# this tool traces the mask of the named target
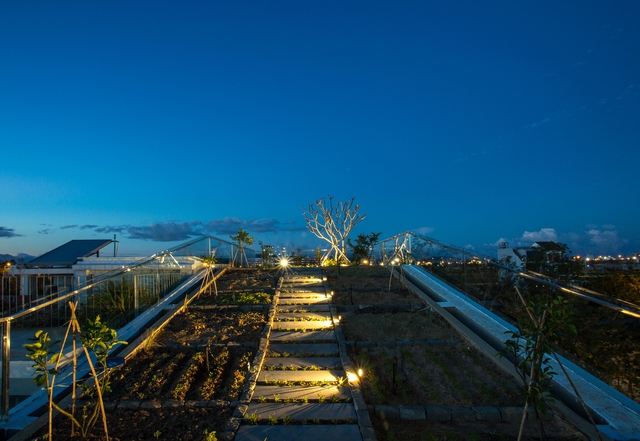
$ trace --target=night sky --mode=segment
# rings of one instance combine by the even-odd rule
[[[122,256],[151,254],[205,234],[227,239],[241,227],[266,243],[291,249],[316,247],[319,243],[305,228],[302,207],[330,194],[341,201],[354,197],[367,217],[352,233],[382,232],[382,239],[408,230],[493,255],[500,240],[516,246],[543,239],[566,243],[575,254],[614,254],[640,251],[640,1],[479,2],[475,1],[151,1],[2,1],[0,9],[0,254],[41,254],[72,239],[112,238],[117,233]]]

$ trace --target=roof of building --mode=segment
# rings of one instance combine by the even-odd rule
[[[112,243],[112,239],[92,239],[90,240],[73,240],[38,257],[25,264],[26,268],[41,268],[70,267],[76,263],[82,258],[98,254],[99,250]]]

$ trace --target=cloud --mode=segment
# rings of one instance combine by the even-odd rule
[[[0,238],[2,238],[21,237],[23,235],[15,233],[14,229],[1,226],[0,227]]]
[[[434,231],[434,228],[432,227],[421,227],[410,231],[419,235],[425,236],[429,234]]]
[[[521,237],[516,238],[509,240],[503,237],[489,246],[493,248],[497,247],[501,242],[506,242],[515,247],[528,247],[535,242],[546,241],[552,241],[567,244],[569,248],[574,254],[583,255],[608,255],[617,254],[623,251],[624,247],[628,245],[629,241],[619,237],[618,233],[613,225],[604,225],[599,228],[590,224],[591,228],[586,231],[578,232],[559,232],[552,228],[543,228],[536,232],[525,231]]]
[[[276,233],[280,231],[303,231],[307,227],[295,225],[294,222],[282,223],[276,219],[270,218],[254,219],[246,220],[234,217],[228,217],[220,219],[212,220],[206,224],[206,229],[214,234],[229,235],[237,233],[238,229],[242,228],[252,233]]]
[[[74,229],[78,227],[78,225],[68,225],[60,227],[60,229]]]
[[[39,230],[38,233],[43,234],[51,234],[56,230],[52,229],[42,229],[44,230]]]
[[[550,118],[547,117],[543,119],[543,120],[526,125],[522,128],[527,129],[532,129],[547,123],[550,122]]]
[[[158,241],[162,242],[187,240],[193,237],[202,235],[201,223],[196,220],[191,222],[179,222],[153,223],[148,226],[138,227],[130,226],[127,231],[131,239],[137,239]]]
[[[521,242],[527,242],[534,243],[532,242],[553,241],[558,241],[558,234],[554,228],[543,228],[536,232],[525,231],[521,239],[518,240]]]
[[[616,254],[628,241],[619,237],[617,231],[608,230],[604,231],[593,229],[586,232],[589,239],[589,243],[594,246],[598,250],[598,254]]]
[[[111,226],[99,227],[95,227],[94,231],[98,233],[117,233],[122,234],[127,233],[129,229],[134,227],[128,225],[124,225],[120,226]]]
[[[235,217],[228,217],[220,219],[215,219],[208,222],[195,221],[181,222],[176,221],[153,223],[147,226],[122,225],[118,226],[105,226],[85,225],[78,228],[83,229],[92,229],[97,233],[110,233],[126,235],[128,238],[163,242],[188,240],[194,237],[209,235],[235,235],[240,227],[252,234],[257,234],[300,231],[304,231],[307,227],[298,225],[294,221],[282,222],[272,218],[250,219],[242,219]]]

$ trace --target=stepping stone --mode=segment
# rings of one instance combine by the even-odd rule
[[[283,368],[291,369],[292,366],[298,369],[318,368],[323,369],[333,369],[342,368],[342,360],[338,357],[308,357],[304,358],[292,357],[266,357],[263,362],[263,369],[273,366],[279,369],[285,369]]]
[[[283,330],[316,330],[320,329],[327,330],[326,328],[333,328],[333,320],[326,320],[324,321],[278,321],[273,323],[272,329]]]
[[[279,304],[290,305],[297,305],[318,304],[327,304],[331,303],[332,299],[331,297],[323,297],[321,298],[280,298]]]
[[[311,312],[326,311],[330,311],[330,306],[323,304],[317,304],[315,305],[277,305],[277,311],[278,313],[290,311],[296,311],[300,312],[302,311]]]
[[[285,341],[294,343],[301,342],[313,342],[336,341],[336,335],[334,329],[329,331],[309,331],[305,332],[295,331],[272,331],[270,337],[270,341],[279,342],[277,341],[283,342]]]
[[[303,289],[294,289],[286,290],[285,293],[294,293],[315,294],[320,294],[324,295],[329,292],[325,287],[321,286],[308,286],[310,287],[306,287]]]
[[[325,320],[330,322],[332,318],[330,312],[311,312],[293,313],[279,312],[275,317],[276,322],[287,321],[321,321]]]
[[[331,297],[324,293],[312,292],[304,292],[300,293],[281,293],[280,295],[280,299],[287,299],[291,298],[300,299],[309,298],[313,299],[322,298],[327,298]]]
[[[279,381],[302,382],[310,382],[314,381],[319,382],[337,382],[341,380],[346,380],[346,375],[344,370],[330,370],[308,371],[263,371],[259,374],[258,381],[264,383]]]
[[[234,439],[236,441],[262,441],[266,440],[271,441],[297,440],[312,441],[326,441],[330,440],[349,441],[362,441],[359,426],[355,424],[329,425],[319,425],[311,424],[309,425],[241,425]]]
[[[329,386],[284,386],[256,385],[253,395],[252,401],[257,402],[261,396],[269,400],[273,400],[276,395],[281,402],[287,399],[294,399],[299,400],[305,398],[309,400],[317,401],[321,395],[327,402],[331,401],[332,397],[343,400],[351,397],[350,391],[348,387]]]
[[[281,419],[285,415],[297,421],[307,420],[310,424],[316,419],[326,423],[333,420],[344,421],[357,420],[357,415],[353,403],[313,403],[301,404],[279,403],[249,403],[247,411],[245,415],[256,414],[259,422],[267,422],[269,416],[275,417]]]
[[[296,344],[275,343],[268,345],[268,353],[284,354],[288,354],[292,356],[308,356],[312,357],[317,356],[334,356],[339,354],[339,348],[337,343],[305,344]]]

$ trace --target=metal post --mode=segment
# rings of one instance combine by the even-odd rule
[[[139,312],[139,302],[138,283],[138,275],[134,274],[133,278],[134,284],[134,304],[136,318],[138,316]]]
[[[2,328],[2,391],[1,412],[1,417],[3,421],[7,421],[9,416],[10,398],[10,321],[4,321]]]

